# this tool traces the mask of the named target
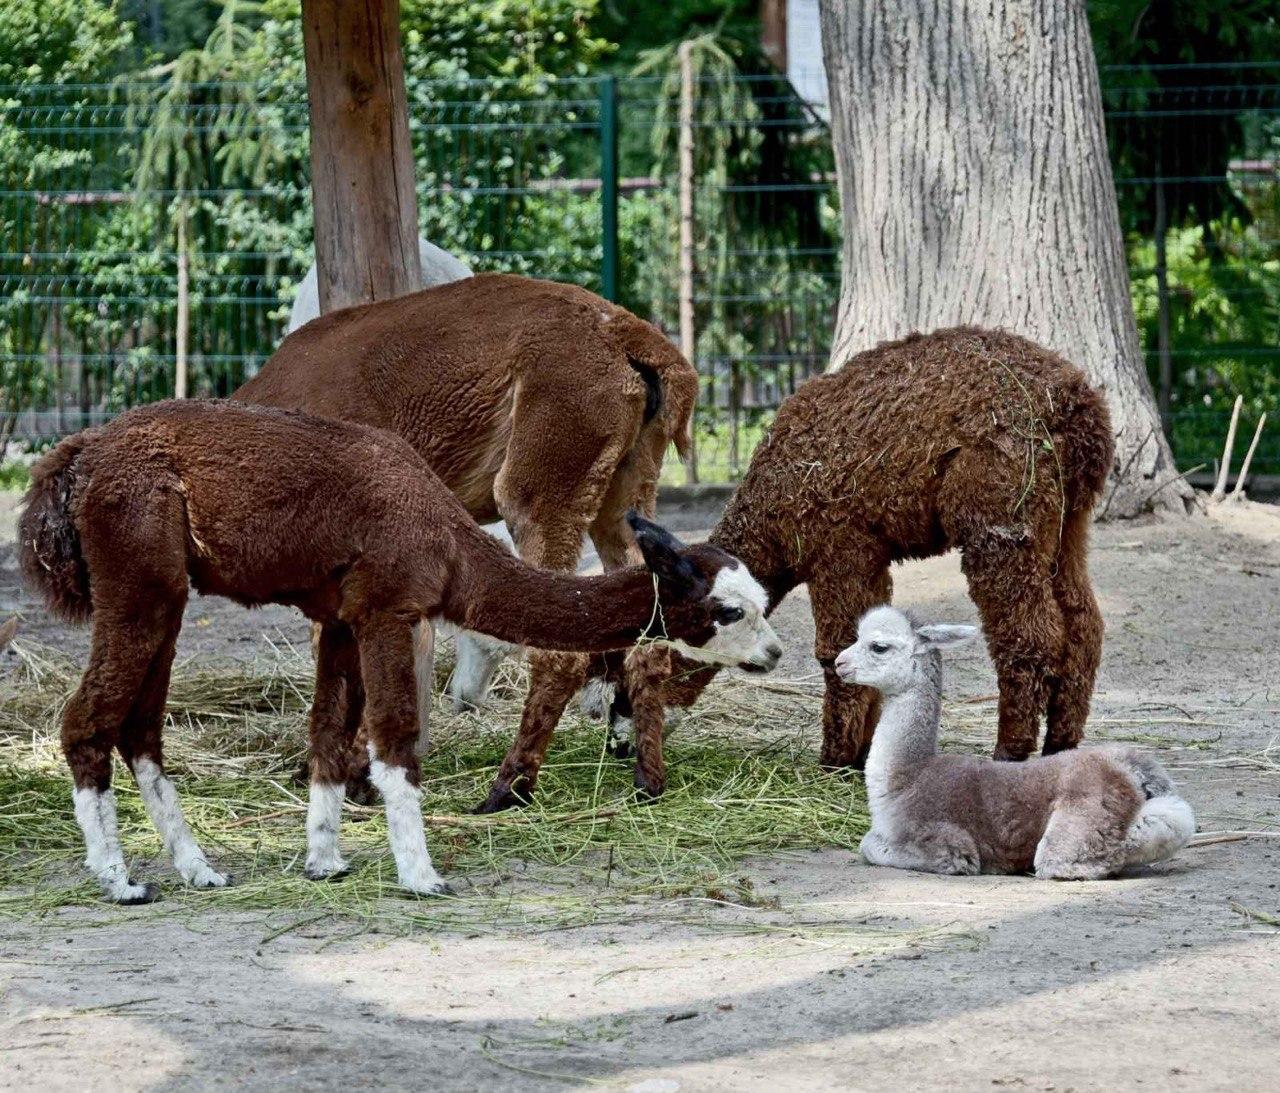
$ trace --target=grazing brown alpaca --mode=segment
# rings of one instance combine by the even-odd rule
[[[853,356],[840,371],[811,380],[786,401],[709,541],[741,558],[767,591],[771,610],[797,585],[808,584],[816,627],[815,654],[825,673],[822,764],[837,767],[862,767],[878,713],[872,691],[843,683],[834,671],[834,657],[856,639],[858,618],[891,597],[890,563],[960,550],[970,593],[979,608],[1000,689],[997,759],[1024,759],[1035,747],[1041,713],[1047,713],[1046,754],[1073,747],[1081,740],[1100,656],[1103,626],[1087,575],[1087,539],[1091,513],[1113,458],[1112,434],[1105,402],[1078,369],[1051,352],[1011,333],[960,327],[911,337]],[[661,736],[664,706],[690,706],[716,672],[657,648],[629,655],[612,716],[635,720],[638,785],[655,795],[665,786]],[[510,763],[536,768],[541,758],[527,740],[518,739],[507,756]],[[504,770],[494,784],[489,803],[516,804]]]
[[[115,746],[135,774],[145,804],[184,880],[201,888],[226,884],[197,846],[162,767],[161,733],[169,673],[189,587],[251,605],[273,602],[296,606],[322,627],[311,724],[312,773],[306,870],[313,879],[344,870],[336,842],[340,810],[357,726],[367,738],[372,780],[384,799],[400,885],[424,895],[445,890],[427,852],[419,803],[412,623],[437,616],[508,641],[578,651],[622,647],[645,635],[676,640],[695,654],[772,666],[781,650],[763,618],[726,625],[749,578],[734,558],[713,547],[683,548],[660,528],[635,517],[636,538],[651,568],[631,567],[594,579],[530,569],[479,528],[404,440],[382,431],[285,411],[227,403],[170,402],[132,411],[104,427],[69,438],[35,466],[20,525],[20,558],[25,576],[61,615],[94,621],[90,663],[64,715],[62,742],[75,784],[75,810],[86,839],[87,862],[109,898],[123,904],[150,899],[150,889],[129,880],[117,835],[110,757]]]
[[[632,507],[652,517],[663,453],[670,442],[685,452],[697,386],[696,372],[660,331],[625,310],[577,286],[489,273],[386,301],[332,313],[309,323],[288,336],[258,375],[238,390],[232,398],[376,426],[397,433],[416,449],[479,523],[505,519],[522,559],[542,568],[573,571],[586,533],[591,535],[606,572],[632,561],[625,513]],[[555,728],[544,723],[547,709],[564,704],[586,679],[586,658],[565,653],[535,652],[522,730],[540,735]],[[457,705],[481,705],[501,650],[486,652],[462,636],[451,690]],[[419,679],[430,680],[433,637],[429,625],[419,630]]]

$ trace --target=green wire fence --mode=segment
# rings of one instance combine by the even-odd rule
[[[176,104],[144,84],[0,87],[0,442],[42,443],[174,390],[179,268],[188,269],[191,391],[224,396],[260,367],[283,335],[294,288],[312,258],[304,90],[263,81],[260,88],[191,85]],[[1246,420],[1274,407],[1280,384],[1280,66],[1252,65],[1104,70],[1104,96],[1139,325],[1180,464],[1212,463],[1219,451],[1231,400],[1246,396]],[[679,285],[676,132],[681,120],[670,80],[606,77],[554,81],[535,88],[496,81],[412,82],[408,88],[422,235],[481,269],[502,269],[579,283],[618,300],[676,335]],[[700,477],[729,482],[740,474],[780,400],[825,366],[839,287],[839,214],[829,133],[821,118],[777,75],[697,83],[691,122],[694,142],[696,364],[702,377],[697,423]],[[1264,434],[1254,469],[1280,473],[1280,433]],[[139,165],[158,147],[171,150],[147,173]]]

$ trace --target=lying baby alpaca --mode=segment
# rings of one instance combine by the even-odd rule
[[[1193,814],[1159,763],[1126,748],[1098,746],[1015,763],[936,753],[941,707],[941,649],[965,644],[977,635],[976,627],[953,625],[916,626],[900,610],[878,606],[859,622],[858,641],[839,655],[834,666],[843,682],[874,687],[883,697],[882,712],[871,742],[865,774],[872,824],[859,849],[871,864],[946,874],[1013,873],[1030,871],[1046,879],[1097,879],[1115,875],[1127,867],[1166,860],[1187,843],[1196,828]]]

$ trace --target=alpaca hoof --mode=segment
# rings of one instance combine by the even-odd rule
[[[441,879],[430,884],[416,885],[402,885],[406,893],[424,899],[429,899],[443,897],[454,897],[458,894],[451,885]]]
[[[819,761],[819,766],[825,771],[846,776],[862,772],[865,766],[865,758],[857,756],[846,757],[842,756],[833,758],[824,756]]]
[[[1042,755],[1047,756],[1074,749],[1077,747],[1077,741],[1059,741],[1046,738],[1042,750]]]
[[[199,890],[207,890],[226,887],[230,884],[230,876],[219,873],[204,862],[200,862],[192,868],[179,870],[189,887]]]
[[[515,808],[521,808],[527,806],[532,801],[532,791],[528,789],[516,790],[511,785],[501,784],[495,784],[484,802],[474,810],[474,814],[481,815],[493,814]]]
[[[1001,744],[997,744],[993,752],[993,760],[1003,762],[1021,762],[1027,760],[1031,749],[1018,747],[1011,748]]]
[[[120,886],[107,894],[108,900],[120,906],[138,906],[152,903],[159,899],[159,889],[152,883],[136,884],[130,881]]]
[[[605,752],[616,760],[624,761],[629,759],[635,754],[630,740],[615,736],[611,734],[606,737]]]
[[[652,803],[661,797],[665,791],[665,779],[656,779],[650,780],[637,771],[634,778],[634,784],[638,802],[643,803]]]
[[[304,867],[304,876],[310,881],[338,881],[348,876],[351,872],[351,866],[346,861],[341,861],[335,864],[315,865],[308,865]]]

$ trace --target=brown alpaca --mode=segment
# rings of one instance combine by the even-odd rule
[[[1000,690],[997,758],[1023,760],[1035,747],[1041,713],[1047,712],[1046,754],[1074,747],[1083,736],[1104,630],[1087,575],[1087,538],[1091,512],[1114,456],[1106,404],[1077,368],[1045,349],[1007,332],[960,328],[913,336],[856,355],[839,371],[811,380],[785,402],[709,542],[741,557],[767,590],[771,610],[796,586],[807,583],[817,631],[815,653],[826,677],[821,762],[832,767],[862,767],[878,713],[872,691],[841,682],[833,668],[836,655],[855,640],[860,616],[891,598],[890,563],[960,550],[969,590],[980,611]],[[638,650],[628,657],[612,717],[634,711],[638,785],[656,795],[666,784],[660,739],[664,706],[689,706],[716,671],[683,661],[668,650]],[[514,777],[528,785],[542,758],[530,740],[518,739],[485,804],[492,809],[518,803],[510,788]]]
[[[72,436],[36,465],[20,523],[20,558],[25,576],[62,615],[94,619],[90,664],[65,713],[61,740],[75,782],[75,808],[88,848],[87,862],[110,899],[127,904],[152,898],[150,888],[130,882],[117,837],[110,755],[115,746],[135,774],[144,802],[183,878],[198,887],[222,886],[227,879],[209,866],[185,821],[162,767],[161,732],[169,674],[189,586],[251,606],[271,602],[296,606],[322,627],[311,724],[312,775],[306,871],[314,879],[345,869],[337,847],[338,820],[357,726],[367,739],[372,781],[384,798],[400,884],[423,895],[445,890],[427,852],[419,805],[412,623],[437,616],[507,641],[584,651],[622,647],[645,635],[675,640],[694,654],[771,666],[781,651],[761,612],[743,608],[744,587],[763,605],[763,593],[733,558],[714,547],[683,548],[655,524],[633,518],[640,549],[649,563],[592,579],[532,569],[483,532],[404,440],[379,430],[279,410],[228,403],[171,402],[131,411],[103,428]]]
[[[697,386],[696,372],[660,331],[625,310],[579,287],[492,273],[465,279],[395,299],[324,315],[288,336],[260,373],[232,395],[237,400],[298,410],[387,429],[405,437],[480,523],[504,518],[522,558],[541,568],[573,571],[586,533],[591,535],[606,572],[633,561],[625,514],[632,507],[652,517],[663,453],[670,442],[685,452]],[[587,662],[582,656],[538,651],[531,656],[532,678],[522,729],[539,736],[555,728],[544,721],[547,708],[564,703],[586,680]],[[484,652],[463,636],[451,689],[457,706],[481,704],[500,651]],[[430,680],[433,634],[428,625],[419,630],[419,679]]]

